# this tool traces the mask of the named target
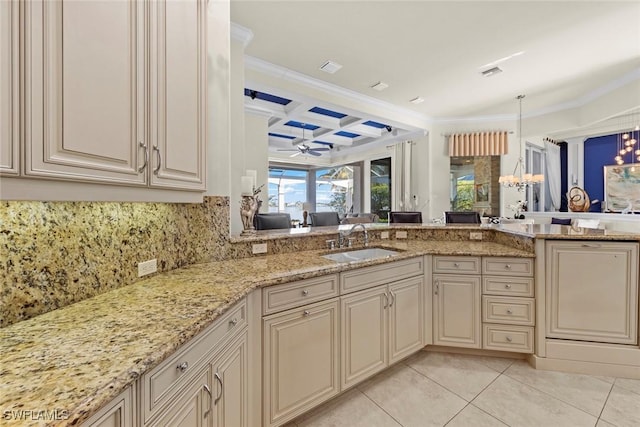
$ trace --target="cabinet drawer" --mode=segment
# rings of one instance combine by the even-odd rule
[[[531,326],[535,325],[535,302],[533,298],[521,298],[490,296],[482,296],[483,306],[483,322],[496,323],[500,323]]]
[[[533,259],[525,258],[490,257],[485,257],[483,260],[482,273],[491,275],[522,276],[533,277]]]
[[[263,313],[264,315],[273,313],[338,296],[339,292],[339,283],[338,274],[300,281],[263,288]]]
[[[533,353],[534,327],[505,325],[483,324],[483,348],[486,349],[527,353]]]
[[[242,331],[247,322],[247,313],[246,300],[243,299],[206,330],[186,344],[184,350],[178,352],[155,368],[142,376],[142,400],[144,423],[148,422],[190,379],[206,361],[207,356],[217,348]]]
[[[457,256],[433,256],[433,273],[481,274],[481,260],[479,257]]]
[[[348,293],[382,284],[386,284],[392,282],[424,274],[424,267],[423,256],[411,259],[393,262],[346,272],[341,274],[340,279],[341,293]]]
[[[534,278],[518,277],[483,276],[483,294],[494,295],[500,295],[526,297],[534,297]]]

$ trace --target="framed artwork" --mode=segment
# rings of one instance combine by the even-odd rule
[[[475,185],[476,195],[476,202],[488,202],[489,200],[489,183],[485,183],[481,184],[477,184]]]
[[[633,211],[640,212],[640,165],[619,165],[604,166],[604,196],[607,208],[612,212]]]

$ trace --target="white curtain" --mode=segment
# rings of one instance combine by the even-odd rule
[[[551,203],[550,210],[555,211],[559,210],[561,203],[561,172],[560,149],[558,145],[545,141],[545,157],[546,175],[545,179],[548,184],[550,198]]]

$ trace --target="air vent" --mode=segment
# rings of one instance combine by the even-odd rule
[[[343,67],[342,66],[342,65],[332,61],[326,61],[320,68],[321,70],[331,74],[333,74]]]
[[[377,91],[381,91],[389,87],[386,83],[380,81],[375,84],[369,87]]]
[[[480,73],[484,76],[487,77],[488,77],[501,73],[503,70],[496,66],[496,67],[491,68]]]
[[[424,100],[423,98],[418,96],[419,97],[414,98],[409,101],[410,102],[414,104],[419,104],[423,102],[424,102]]]

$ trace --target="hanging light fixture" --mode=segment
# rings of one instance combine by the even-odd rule
[[[524,191],[529,186],[544,182],[544,175],[538,174],[525,173],[524,161],[522,151],[522,100],[526,95],[519,95],[515,98],[519,100],[519,129],[518,133],[519,139],[519,158],[517,162],[512,175],[504,175],[499,177],[499,183],[505,187],[510,188],[517,188],[518,191]]]
[[[635,114],[631,119],[631,122],[628,127],[629,130],[624,130],[620,133],[617,134],[616,155],[613,159],[617,165],[623,165],[626,161],[630,161],[631,163],[640,162],[640,144],[637,143],[640,139],[640,119],[635,118]],[[634,121],[636,123],[635,128],[633,125]]]

